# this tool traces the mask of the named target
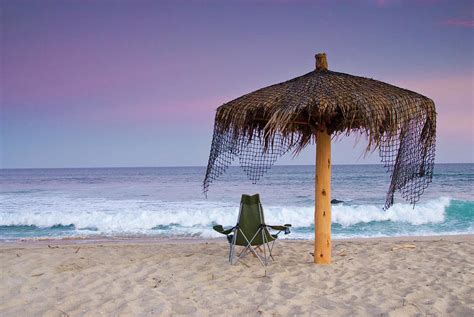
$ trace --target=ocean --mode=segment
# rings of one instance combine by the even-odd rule
[[[274,166],[258,184],[253,185],[239,167],[230,167],[226,174],[212,184],[206,199],[202,192],[202,183],[205,171],[205,167],[111,168],[38,169],[0,169],[0,240],[7,241],[27,238],[102,237],[144,236],[172,238],[211,238],[221,236],[212,230],[213,224],[235,225],[241,194],[260,193],[267,223],[272,224],[292,223],[292,234],[283,237],[291,239],[312,239],[314,235],[314,166]],[[414,208],[400,197],[396,196],[395,204],[384,212],[383,206],[389,182],[389,177],[382,165],[334,165],[332,172],[332,198],[344,202],[332,205],[332,230],[334,238],[474,234],[474,164],[436,164],[433,181]]]

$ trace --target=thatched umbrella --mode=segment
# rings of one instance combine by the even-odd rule
[[[221,175],[237,155],[243,169],[254,183],[271,167],[278,157],[291,150],[296,154],[312,142],[316,142],[315,219],[315,245],[314,262],[324,264],[331,262],[331,138],[354,131],[366,135],[368,139],[367,151],[379,150],[381,159],[391,176],[391,180],[386,199],[385,210],[393,204],[394,191],[399,191],[404,198],[414,205],[431,181],[434,163],[436,128],[436,110],[432,100],[417,93],[375,80],[337,72],[329,71],[325,54],[316,54],[316,70],[299,77],[252,92],[220,106],[216,112],[214,132],[208,165],[203,185],[206,195],[211,182]]]

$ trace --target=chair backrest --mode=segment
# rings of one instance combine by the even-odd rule
[[[254,195],[242,195],[238,220],[238,225],[239,229],[236,234],[236,245],[248,245],[247,239],[253,245],[260,245],[264,243],[263,234],[267,242],[272,241],[275,239],[268,231],[266,227],[261,226],[265,224],[263,211],[258,193]],[[262,228],[263,232],[256,233]],[[241,234],[245,234],[245,237]]]

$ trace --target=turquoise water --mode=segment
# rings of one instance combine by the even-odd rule
[[[212,184],[206,200],[202,194],[203,167],[147,168],[53,169],[0,170],[0,240],[13,240],[17,238],[146,235],[172,237],[219,237],[211,228],[213,224],[234,225],[236,220],[241,193],[260,193],[268,224],[293,223],[293,232],[285,238],[312,238],[314,233],[313,215],[314,209],[314,166],[275,166],[258,184],[252,185],[238,167],[233,167],[220,179]],[[397,196],[395,206],[386,211],[382,210],[388,183],[388,176],[381,165],[337,165],[333,167],[332,188],[332,197],[344,202],[332,205],[333,234],[335,238],[423,235],[474,234],[474,164],[436,164],[432,183],[415,208]]]

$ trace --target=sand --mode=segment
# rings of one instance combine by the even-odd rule
[[[312,241],[279,241],[275,248],[275,261],[267,268],[267,276],[255,258],[249,256],[245,262],[230,266],[227,261],[228,247],[224,239],[212,240],[173,241],[169,240],[40,241],[5,243],[0,245],[1,276],[0,281],[0,316],[175,316],[185,314],[200,316],[217,315],[246,316],[349,316],[474,316],[474,235],[467,236],[379,239],[362,239],[350,241],[333,241],[333,264],[329,266],[317,266],[312,263]]]

